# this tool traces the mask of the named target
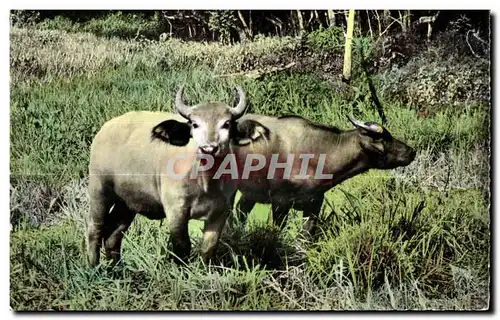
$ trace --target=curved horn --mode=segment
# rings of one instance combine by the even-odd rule
[[[237,86],[236,88],[238,92],[239,98],[239,102],[237,106],[233,108],[231,108],[231,112],[233,116],[234,119],[240,118],[244,113],[247,107],[245,94],[243,90],[240,86]]]
[[[179,114],[184,117],[184,118],[189,119],[189,115],[191,111],[191,107],[187,106],[183,101],[183,92],[184,86],[181,86],[176,95],[175,102],[175,107]]]
[[[374,122],[364,123],[354,119],[351,119],[348,115],[347,117],[351,123],[352,122],[355,127],[365,129],[363,130],[369,131],[380,134],[384,132],[384,131],[383,127]]]

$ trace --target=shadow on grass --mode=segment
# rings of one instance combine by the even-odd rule
[[[249,230],[245,230],[245,226],[241,223],[228,221],[228,224],[221,237],[215,261],[216,264],[235,269],[243,269],[259,265],[266,269],[280,270],[285,269],[289,266],[296,266],[302,264],[305,260],[305,248],[306,240],[302,239],[300,235],[292,238],[286,230],[280,231],[280,229],[272,225],[258,224],[252,226]]]

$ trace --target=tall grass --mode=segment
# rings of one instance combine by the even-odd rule
[[[287,228],[280,232],[268,223],[270,207],[260,204],[254,209],[246,227],[230,219],[218,250],[218,259],[212,266],[203,266],[194,251],[190,265],[178,267],[166,258],[170,247],[167,227],[141,217],[137,218],[124,241],[122,267],[112,269],[102,266],[95,270],[87,268],[83,246],[83,217],[88,210],[86,183],[89,148],[92,138],[105,121],[131,110],[172,110],[173,97],[180,84],[186,84],[186,99],[189,104],[212,100],[235,102],[234,85],[239,84],[245,88],[251,103],[250,112],[274,115],[297,114],[318,122],[348,129],[347,113],[366,121],[379,121],[378,114],[370,105],[362,103],[355,106],[333,92],[330,85],[311,74],[278,73],[257,79],[219,76],[240,69],[244,54],[250,52],[257,58],[294,44],[292,39],[261,39],[247,45],[223,46],[168,41],[163,43],[104,39],[86,34],[14,28],[11,32],[11,216],[11,306],[16,310],[67,309],[118,310],[198,309],[228,310],[391,309],[482,309],[488,307],[489,257],[489,174],[487,139],[488,109],[479,104],[470,104],[460,109],[442,108],[431,117],[424,118],[398,101],[384,102],[389,131],[418,150],[417,158],[410,166],[391,171],[373,171],[351,179],[329,192],[323,206],[320,236],[311,243],[300,236],[301,212],[291,211]],[[194,221],[189,226],[196,246],[200,243],[201,223]]]
[[[95,270],[87,268],[83,245],[83,216],[88,210],[84,183],[72,184],[65,189],[59,224],[37,228],[21,223],[16,226],[12,235],[11,258],[11,305],[17,310],[49,309],[64,310],[161,310],[171,309],[236,310],[407,309],[470,309],[485,308],[488,297],[488,220],[484,203],[471,204],[481,197],[474,191],[452,192],[448,197],[436,192],[426,192],[374,174],[355,178],[329,194],[323,212],[322,236],[312,244],[295,233],[300,225],[300,215],[291,219],[287,230],[280,233],[265,222],[270,209],[262,205],[252,213],[246,230],[239,223],[230,223],[223,234],[216,263],[204,267],[194,251],[190,265],[178,267],[166,256],[169,251],[168,231],[157,222],[138,217],[125,237],[123,248],[124,265],[113,270],[103,266]],[[200,245],[201,225],[193,221],[190,226],[196,248]],[[376,186],[392,184],[393,191]]]
[[[272,115],[295,114],[302,115],[312,120],[346,129],[350,128],[345,114],[352,114],[353,110],[330,91],[326,85],[314,84],[314,77],[305,75],[288,77],[276,76],[262,82],[254,82],[247,80],[230,80],[216,77],[212,71],[204,67],[186,70],[172,70],[164,71],[121,66],[113,69],[104,69],[90,81],[86,76],[79,76],[68,82],[63,79],[55,79],[42,86],[13,86],[11,109],[12,154],[14,159],[12,166],[12,175],[45,176],[41,179],[51,179],[66,182],[71,178],[83,176],[87,170],[88,150],[92,139],[104,122],[127,111],[142,110],[171,111],[174,93],[182,83],[187,85],[186,100],[191,103],[214,100],[233,102],[236,97],[232,89],[236,83],[244,86],[251,100],[250,112]],[[451,112],[443,112],[430,119],[422,119],[414,112],[393,104],[386,106],[389,120],[389,130],[419,150],[431,148],[442,152],[451,149],[464,150],[476,145],[484,145],[485,133],[483,126],[487,114],[485,110],[474,106],[468,107],[462,115],[456,116]],[[377,114],[365,106],[357,116],[366,119],[377,119]],[[313,84],[303,87],[304,82]]]

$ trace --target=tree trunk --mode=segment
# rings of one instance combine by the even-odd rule
[[[309,21],[308,19],[306,27],[310,25],[311,25],[311,23],[314,17],[314,12],[312,11],[310,11]]]
[[[366,10],[367,18],[368,25],[369,29],[370,37],[373,38],[373,33],[370,19],[370,15],[369,10]]]
[[[398,10],[399,20],[400,18],[400,23],[402,30],[403,33],[405,33],[407,32],[406,27],[407,26],[406,23],[406,16],[403,12],[403,15],[400,10]]]
[[[244,38],[251,39],[253,39],[253,35],[252,30],[251,30],[246,22],[242,13],[241,10],[237,10],[238,16],[243,27],[243,28],[242,32],[240,30],[240,38],[241,38],[243,32],[244,35]]]
[[[343,71],[343,80],[349,83],[351,76],[351,66],[352,54],[351,56],[352,48],[352,41],[354,26],[355,10],[350,8],[349,12],[347,24],[347,32],[345,46],[344,64]]]
[[[305,32],[304,22],[302,14],[300,11],[301,10],[296,10],[297,14],[298,21],[299,27],[299,35],[303,35]]]
[[[330,27],[335,25],[335,14],[333,10],[327,10],[328,20],[328,26]]]
[[[383,10],[383,14],[384,26],[388,25],[390,22],[391,14],[390,10]]]
[[[406,23],[407,21],[407,30],[411,30],[411,11],[409,10],[407,10],[406,14],[407,18]]]
[[[380,37],[382,33],[382,22],[377,10],[374,10],[375,14],[377,18],[378,30],[378,37]]]
[[[252,33],[252,38],[253,36],[253,27],[252,12],[253,11],[249,10],[249,29]]]

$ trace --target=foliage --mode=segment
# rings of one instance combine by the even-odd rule
[[[351,100],[354,105],[362,105],[369,108],[372,104],[373,98],[370,92],[369,84],[372,79],[367,65],[372,58],[373,51],[372,53],[371,39],[366,37],[353,38],[353,58],[351,87],[352,89]]]
[[[150,26],[150,30],[142,29],[141,32],[147,36],[157,39],[157,31],[164,32],[174,37],[192,40],[208,40],[211,35],[207,33],[207,28],[213,31],[220,30],[212,34],[214,41],[235,41],[242,40],[240,32],[232,32],[231,29],[244,27],[235,18],[234,12],[230,10],[141,10],[128,10],[124,11],[116,10],[67,10],[63,11],[45,10],[34,11],[11,10],[11,22],[18,27],[24,27],[60,17],[71,21],[79,31],[90,21],[100,20],[105,21],[104,25],[89,29],[102,34],[103,30],[112,31],[113,36],[130,36],[132,29],[136,32],[139,26]],[[437,15],[438,19],[433,26],[433,31],[455,30],[459,32],[467,32],[472,29],[481,33],[483,37],[489,35],[489,11],[485,10],[468,11],[452,10],[443,11],[427,10],[416,11],[402,10],[360,10],[356,13],[360,18],[356,24],[356,35],[361,36],[369,35],[375,39],[388,36],[398,35],[414,35],[418,38],[424,39],[427,35],[427,23],[419,23],[419,19]],[[254,35],[259,34],[269,36],[294,36],[300,33],[300,25],[303,25],[306,32],[313,32],[319,28],[345,27],[347,22],[343,20],[344,10],[328,10],[333,16],[328,15],[327,10],[301,10],[303,23],[299,24],[297,10],[241,10],[242,15],[246,18],[250,33]],[[132,27],[127,25],[122,21],[129,21]],[[157,29],[160,21],[161,30]],[[328,41],[325,37],[321,42]],[[127,19],[133,17],[132,21]]]
[[[41,20],[40,13],[39,11],[31,10],[12,10],[10,16],[10,22],[11,26],[14,25],[26,27],[27,26],[32,26]]]
[[[231,36],[231,32],[235,27],[236,19],[235,14],[233,10],[227,10],[223,11],[210,11],[209,15],[208,24],[209,29],[216,32],[220,33],[220,41],[226,44],[230,43]]]
[[[306,44],[309,49],[314,50],[330,50],[334,51],[341,52],[344,46],[345,40],[344,34],[344,30],[342,27],[332,26],[328,28],[321,27],[311,32],[306,35]]]
[[[126,14],[119,11],[108,15],[103,18],[96,18],[83,22],[74,22],[69,18],[62,16],[56,16],[52,19],[46,19],[39,23],[40,29],[57,30],[64,30],[70,32],[88,32],[96,35],[105,37],[132,38],[137,37],[140,35],[147,38],[154,38],[158,39],[160,34],[164,31],[164,23],[160,18],[158,11],[151,19],[146,19],[140,14]]]
[[[414,57],[403,67],[386,71],[381,74],[382,90],[385,96],[397,99],[418,110],[428,110],[434,112],[442,108],[457,108],[472,103],[488,105],[490,100],[489,63],[469,58],[454,58],[442,59],[437,57],[431,48],[426,53]]]
[[[38,24],[37,27],[41,29],[54,30],[63,30],[69,32],[77,32],[80,28],[80,24],[76,22],[75,24],[71,19],[63,16],[56,16],[52,19],[45,19]]]

